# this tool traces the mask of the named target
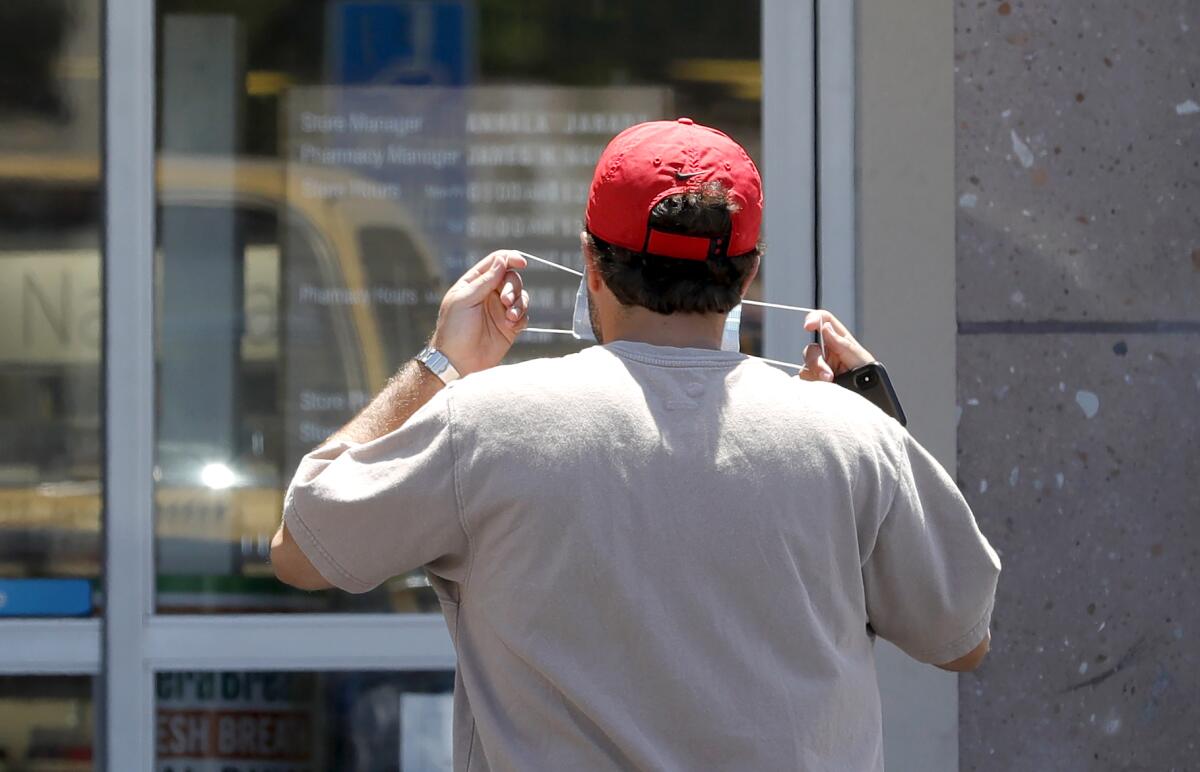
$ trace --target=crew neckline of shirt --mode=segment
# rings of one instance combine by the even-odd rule
[[[746,360],[747,356],[739,352],[700,348],[664,346],[629,340],[619,340],[603,344],[602,348],[621,358],[647,364],[669,367],[726,366],[736,365]]]

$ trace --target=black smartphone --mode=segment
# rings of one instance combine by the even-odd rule
[[[884,366],[877,361],[851,370],[835,377],[834,382],[863,396],[899,422],[902,426],[906,426],[907,420]]]

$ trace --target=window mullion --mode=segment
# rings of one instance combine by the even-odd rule
[[[815,126],[814,121],[814,4],[789,0],[764,0],[762,9],[763,131],[764,151],[765,235],[770,247],[762,268],[764,292],[768,301],[808,305],[816,299],[814,243]],[[764,355],[786,361],[803,362],[803,349],[808,340],[794,317],[784,314],[764,316]]]
[[[154,350],[153,266],[154,234],[154,3],[150,0],[107,0],[104,27],[104,187],[105,215],[104,264],[105,372],[104,623],[99,744],[101,766],[110,770],[150,769],[153,763],[153,681],[144,657],[146,623],[152,609]]]
[[[0,674],[13,675],[47,674],[96,675],[100,670],[100,620],[92,619],[20,619],[6,620],[0,623],[0,651],[4,651],[4,657],[0,659]]]
[[[818,0],[817,28],[816,119],[818,133],[817,156],[819,188],[818,255],[820,281],[818,303],[834,313],[854,330],[858,329],[856,287],[857,282],[855,141],[856,66],[855,25],[856,3],[843,0]]]
[[[454,650],[442,614],[310,614],[304,613],[207,616],[169,615],[153,617],[147,636],[146,658],[153,671],[238,670],[395,670],[453,669],[455,662]]]

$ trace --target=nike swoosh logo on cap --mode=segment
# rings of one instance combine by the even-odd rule
[[[705,172],[710,171],[707,169],[689,173],[682,173],[677,171],[674,173],[677,181],[682,182],[687,180],[695,176],[705,173]]]

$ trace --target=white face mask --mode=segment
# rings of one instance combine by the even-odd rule
[[[721,351],[740,352],[740,323],[742,311],[742,304],[738,303],[729,313],[726,318],[723,333],[721,347]]]
[[[585,266],[585,273],[580,282],[576,297],[572,323],[572,334],[577,339],[592,342],[596,341],[591,324],[590,311],[587,288],[586,284],[587,280]],[[740,322],[743,305],[739,304],[729,312],[726,318],[723,331],[721,346],[722,351],[740,352]]]
[[[580,279],[580,283],[575,301],[572,324],[572,334],[577,339],[592,342],[596,342],[590,318],[590,310],[586,283],[587,279],[587,269],[585,264],[584,273]]]

